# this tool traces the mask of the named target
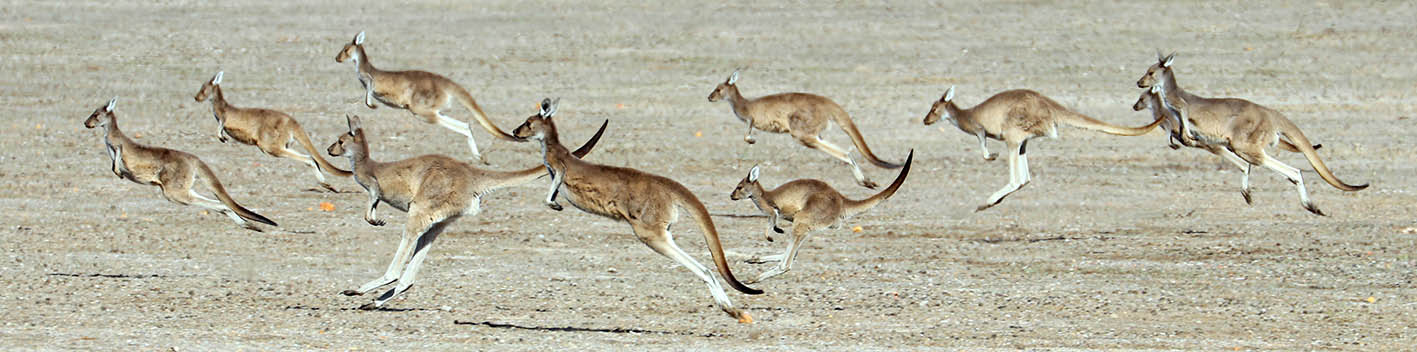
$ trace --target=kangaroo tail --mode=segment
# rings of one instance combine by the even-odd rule
[[[886,162],[875,155],[868,146],[864,138],[849,117],[844,112],[835,114],[834,120],[851,139],[856,148],[861,151],[866,160],[878,167],[892,169],[901,168],[901,164]]]
[[[497,138],[509,141],[518,141],[518,139],[501,130],[494,124],[489,119],[474,99],[467,90],[461,87],[455,87],[453,96],[466,108],[472,112],[476,121],[486,130]]]
[[[311,141],[308,135],[298,123],[294,123],[294,138],[304,147],[320,168],[323,171],[336,176],[343,177],[347,177],[352,176],[352,172],[338,168],[330,164],[326,159],[321,156],[319,152]]]
[[[743,293],[755,295],[764,293],[763,291],[749,287],[737,280],[731,271],[721,245],[718,234],[707,209],[686,189],[680,184],[676,190],[678,203],[689,211],[689,212],[700,225],[713,259],[720,273],[731,287]]]
[[[208,165],[198,159],[196,164],[203,177],[208,181],[210,187],[221,202],[239,216],[250,221],[254,221],[273,226],[278,226],[275,222],[240,205],[231,198]]]
[[[882,201],[892,196],[901,186],[909,173],[913,158],[913,149],[911,149],[900,172],[894,181],[886,188],[875,195],[859,201],[847,199],[844,205],[846,215],[848,216],[860,213],[870,209]]]
[[[603,134],[608,124],[608,118],[602,124],[590,140],[571,153],[577,158],[583,158],[588,154],[589,154]]]
[[[1145,134],[1154,129],[1167,119],[1167,114],[1160,114],[1156,120],[1146,126],[1138,127],[1128,127],[1113,125],[1076,112],[1069,111],[1067,114],[1062,114],[1060,121],[1073,126],[1098,131],[1109,134],[1127,136],[1136,136]]]
[[[1334,187],[1346,191],[1357,191],[1367,188],[1369,184],[1353,185],[1347,184],[1337,178],[1320,158],[1317,153],[1316,149],[1298,127],[1292,122],[1282,116],[1277,116],[1276,121],[1282,135],[1292,141],[1292,145],[1300,149],[1316,172],[1328,183]]]

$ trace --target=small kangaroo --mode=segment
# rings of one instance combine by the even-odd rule
[[[747,283],[756,283],[789,271],[800,247],[811,232],[829,226],[835,229],[844,219],[866,211],[893,195],[903,183],[909,172],[913,157],[913,148],[908,155],[902,169],[894,181],[881,192],[861,200],[850,200],[823,181],[812,179],[799,179],[783,184],[772,190],[767,190],[759,183],[760,167],[754,166],[749,172],[748,176],[741,180],[729,197],[733,200],[750,199],[757,208],[768,215],[770,227],[766,232],[767,241],[772,241],[771,232],[784,233],[777,223],[779,217],[792,222],[793,240],[782,254],[752,259],[749,263],[779,262],[776,266]]]
[[[736,70],[707,97],[710,102],[727,100],[738,119],[747,123],[748,129],[744,137],[745,143],[754,144],[753,129],[774,133],[788,133],[806,147],[822,151],[850,165],[857,183],[873,190],[879,185],[867,178],[847,151],[822,139],[819,134],[831,123],[838,125],[851,139],[854,145],[868,161],[879,167],[891,169],[900,168],[901,164],[886,162],[877,157],[871,150],[845,110],[837,103],[823,96],[805,93],[782,93],[751,99],[743,97],[736,86],[740,71]]]
[[[660,254],[666,256],[687,268],[706,283],[717,306],[741,323],[753,323],[752,315],[733,306],[712,272],[678,247],[667,229],[677,220],[679,207],[684,208],[699,223],[715,264],[726,282],[738,291],[754,295],[763,293],[739,282],[731,272],[709,212],[687,188],[671,179],[642,172],[634,169],[593,164],[573,157],[559,141],[557,130],[552,119],[558,105],[546,98],[539,114],[528,117],[525,122],[512,131],[517,138],[540,141],[545,164],[552,176],[551,187],[545,202],[551,209],[559,211],[563,209],[556,201],[557,194],[563,187],[567,192],[567,198],[573,206],[585,212],[628,223],[638,239]]]
[[[1223,148],[1244,162],[1236,164],[1242,168],[1242,195],[1248,204],[1252,203],[1248,180],[1251,167],[1255,165],[1265,166],[1283,175],[1296,186],[1302,207],[1314,214],[1325,215],[1309,198],[1300,170],[1283,163],[1267,154],[1264,148],[1278,144],[1282,149],[1302,153],[1321,178],[1334,187],[1346,191],[1357,191],[1367,188],[1368,184],[1353,185],[1345,183],[1336,177],[1317,154],[1318,145],[1313,145],[1296,124],[1279,112],[1246,100],[1233,98],[1203,98],[1182,90],[1176,82],[1172,69],[1175,53],[1158,59],[1137,82],[1139,88],[1161,87],[1154,95],[1164,104],[1174,107],[1167,112],[1182,122],[1181,143],[1205,149]]]
[[[993,161],[998,154],[989,153],[986,144],[986,138],[1004,141],[1009,151],[1010,182],[988,198],[985,204],[977,207],[976,212],[990,208],[1031,181],[1026,154],[1026,145],[1029,140],[1040,137],[1058,138],[1057,125],[1061,123],[1115,135],[1132,136],[1140,135],[1150,132],[1166,119],[1159,118],[1144,127],[1124,127],[1109,124],[1070,110],[1046,96],[1032,90],[1010,90],[998,93],[972,108],[962,110],[953,102],[954,90],[952,85],[939,101],[935,102],[923,121],[924,125],[931,125],[943,118],[952,122],[961,130],[977,137],[984,160]]]
[[[493,124],[467,90],[446,77],[429,72],[413,70],[405,71],[383,71],[374,67],[366,54],[363,45],[365,33],[361,31],[353,40],[342,48],[335,60],[340,63],[352,59],[355,63],[359,81],[365,88],[364,104],[371,109],[377,109],[374,99],[396,109],[404,109],[432,124],[438,124],[465,136],[474,158],[485,164],[485,160],[479,151],[468,124],[443,114],[442,110],[447,107],[451,100],[456,100],[473,113],[473,117],[481,126],[495,137],[509,141],[516,140]]]
[[[332,192],[338,191],[327,183],[324,176],[326,172],[339,177],[352,176],[351,172],[334,167],[321,156],[307,134],[296,120],[288,114],[275,110],[259,108],[239,108],[231,105],[226,101],[220,86],[224,72],[218,72],[214,77],[204,83],[194,98],[199,103],[210,99],[212,103],[212,112],[219,125],[218,140],[225,144],[231,138],[240,143],[256,146],[270,156],[288,158],[303,162],[313,168],[319,184],[323,188]],[[302,154],[288,148],[292,142],[298,142],[310,155]]]
[[[368,143],[357,116],[347,116],[349,131],[330,146],[327,151],[332,156],[348,156],[355,179],[371,195],[364,220],[373,226],[382,226],[386,223],[375,215],[378,203],[383,202],[409,214],[396,254],[382,277],[368,282],[353,290],[346,290],[341,293],[348,296],[360,295],[397,281],[396,286],[360,308],[364,310],[377,309],[392,299],[406,292],[411,286],[433,242],[444,229],[463,216],[474,216],[481,212],[480,202],[482,197],[498,189],[523,184],[547,174],[543,165],[517,171],[497,171],[483,170],[444,155],[427,155],[391,162],[379,162],[371,159]],[[608,119],[590,140],[573,154],[578,158],[588,154],[598,141],[606,126]]]
[[[278,226],[275,222],[240,205],[231,198],[208,165],[194,155],[176,150],[142,145],[130,139],[119,129],[114,111],[117,97],[95,110],[84,122],[85,128],[103,127],[105,132],[105,145],[112,162],[111,171],[120,178],[141,184],[158,186],[169,201],[184,205],[195,205],[225,214],[240,226],[259,232],[264,231],[246,220],[254,221],[272,226]],[[219,201],[208,198],[195,192],[192,187],[198,173],[204,178]]]

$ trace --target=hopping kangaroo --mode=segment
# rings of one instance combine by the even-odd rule
[[[480,201],[483,196],[495,190],[525,183],[547,174],[543,165],[517,171],[492,171],[479,169],[461,161],[442,155],[427,155],[391,162],[380,162],[371,160],[368,143],[357,116],[347,116],[349,132],[342,136],[326,150],[332,156],[348,156],[356,181],[368,191],[371,198],[363,219],[371,225],[382,226],[386,222],[376,217],[375,210],[381,201],[409,214],[397,251],[387,270],[381,277],[366,283],[356,289],[343,291],[343,295],[360,295],[397,281],[397,285],[360,309],[376,309],[409,289],[433,242],[444,229],[462,216],[474,216],[481,212]],[[598,132],[583,146],[574,153],[577,158],[590,152],[604,131],[604,123]]]
[[[530,117],[512,132],[519,138],[536,140],[541,143],[546,167],[552,175],[551,188],[545,203],[558,212],[563,207],[556,202],[557,193],[563,188],[567,191],[567,198],[572,205],[586,212],[630,223],[637,238],[654,250],[687,268],[706,283],[717,306],[743,323],[752,323],[752,317],[746,312],[734,307],[712,272],[678,247],[667,229],[677,220],[679,207],[684,208],[699,224],[715,264],[726,282],[736,290],[749,294],[763,293],[739,282],[730,270],[709,212],[687,188],[673,180],[633,169],[592,164],[573,157],[558,140],[558,133],[552,118],[558,107],[548,99],[543,101],[541,113]]]
[[[736,86],[740,71],[735,70],[726,81],[718,85],[708,98],[711,103],[726,99],[737,117],[749,126],[743,140],[750,144],[756,143],[752,135],[754,129],[775,133],[788,133],[805,146],[822,151],[850,165],[855,179],[862,186],[873,189],[877,187],[876,183],[868,179],[846,150],[822,139],[819,134],[834,122],[847,134],[866,160],[879,167],[892,169],[901,168],[900,164],[883,161],[873,153],[846,111],[831,99],[818,95],[803,93],[782,93],[751,99],[743,97]]]
[[[1352,185],[1345,183],[1336,177],[1317,154],[1318,145],[1313,145],[1296,124],[1279,112],[1243,99],[1229,98],[1203,98],[1182,90],[1176,82],[1172,68],[1175,54],[1159,58],[1136,83],[1140,88],[1161,87],[1155,94],[1161,104],[1175,108],[1166,111],[1180,122],[1181,144],[1211,150],[1222,148],[1244,162],[1239,162],[1221,154],[1242,169],[1242,195],[1248,204],[1252,202],[1249,190],[1249,174],[1252,166],[1258,165],[1267,167],[1283,175],[1296,186],[1302,206],[1314,214],[1325,215],[1309,198],[1300,170],[1283,163],[1267,154],[1265,147],[1279,144],[1281,149],[1302,153],[1321,178],[1334,187],[1346,191],[1358,191],[1366,188],[1368,184]]]
[[[224,143],[231,139],[244,144],[256,146],[268,155],[298,160],[312,167],[320,186],[332,192],[337,191],[325,181],[325,172],[339,177],[349,177],[351,173],[333,166],[321,156],[307,134],[296,120],[288,114],[270,109],[254,108],[240,108],[230,105],[226,100],[220,85],[224,72],[218,72],[213,78],[204,83],[194,98],[198,103],[210,99],[212,103],[212,112],[219,125],[218,140]],[[292,142],[298,142],[310,155],[302,154],[288,148]]]
[[[758,166],[753,167],[746,178],[742,179],[729,197],[734,201],[749,197],[756,207],[768,215],[770,227],[767,231],[767,240],[772,241],[771,232],[785,232],[777,225],[778,217],[792,222],[793,240],[782,254],[752,259],[749,263],[779,262],[776,266],[748,283],[759,282],[789,271],[800,247],[804,243],[810,232],[829,226],[835,228],[844,219],[866,211],[893,195],[903,183],[910,169],[913,158],[912,148],[897,178],[885,189],[877,194],[861,200],[848,199],[825,182],[813,179],[800,179],[791,181],[768,191],[758,182],[760,170]]]
[[[952,85],[940,100],[935,102],[923,122],[929,126],[943,118],[952,122],[961,130],[977,137],[983,158],[987,161],[996,159],[997,154],[989,153],[986,144],[987,139],[1003,140],[1009,150],[1007,157],[1010,170],[1009,183],[991,195],[976,211],[982,211],[995,205],[1031,181],[1026,154],[1026,145],[1029,140],[1040,137],[1058,138],[1057,125],[1061,123],[1115,135],[1132,136],[1146,134],[1165,120],[1158,119],[1143,127],[1125,127],[1112,125],[1073,111],[1037,92],[1029,90],[1010,90],[999,93],[972,108],[962,110],[953,102],[954,90]]]
[[[366,34],[361,31],[352,41],[344,46],[336,57],[337,63],[352,59],[355,63],[359,81],[365,87],[364,104],[371,109],[377,108],[373,100],[377,100],[393,108],[404,109],[432,124],[438,124],[465,136],[474,158],[485,164],[485,160],[479,151],[468,124],[445,115],[442,111],[452,100],[456,100],[473,113],[474,119],[485,129],[495,137],[510,141],[516,140],[492,123],[468,91],[446,77],[429,72],[413,70],[407,71],[383,71],[374,67],[367,56],[362,45]]]
[[[251,230],[263,231],[247,220],[277,226],[275,222],[236,203],[229,195],[207,164],[194,155],[176,150],[142,145],[129,139],[118,127],[114,110],[117,97],[104,105],[95,110],[84,122],[86,128],[103,127],[105,132],[105,145],[112,162],[111,171],[119,177],[141,184],[158,186],[169,201],[185,205],[195,205],[225,214],[239,225]],[[198,174],[204,178],[219,201],[208,198],[195,192],[192,187]]]

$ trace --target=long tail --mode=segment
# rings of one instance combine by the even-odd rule
[[[886,188],[875,195],[859,201],[847,199],[844,203],[844,212],[846,216],[854,215],[868,210],[893,195],[901,186],[909,173],[913,158],[913,149],[911,149],[905,162],[902,169],[895,180]]]
[[[887,162],[881,159],[874,154],[869,147],[854,123],[845,113],[834,115],[834,120],[851,139],[856,148],[861,151],[866,160],[878,167],[892,169],[901,168],[901,164]]]
[[[307,151],[323,171],[339,177],[347,177],[352,176],[352,172],[338,168],[330,164],[326,159],[322,157],[320,152],[311,141],[308,135],[298,123],[294,125],[294,137]]]
[[[1337,178],[1319,157],[1315,148],[1303,133],[1293,122],[1275,113],[1275,120],[1280,130],[1279,132],[1291,141],[1294,146],[1300,149],[1316,172],[1328,183],[1334,187],[1346,191],[1357,191],[1367,188],[1369,184],[1353,185],[1347,184]]]
[[[492,123],[474,99],[467,90],[459,86],[455,86],[454,97],[469,110],[472,111],[476,120],[483,128],[496,137],[503,140],[512,141],[517,141],[518,139],[499,129],[496,125]]]
[[[714,224],[707,209],[686,189],[681,184],[677,189],[676,199],[680,206],[685,207],[700,225],[713,259],[720,273],[731,287],[743,293],[755,295],[764,293],[763,291],[749,287],[737,280],[731,271],[724,253]]]
[[[506,172],[497,179],[501,179],[493,188],[498,188],[514,186],[526,183],[547,175],[548,173],[546,166],[542,165],[516,171]],[[591,152],[603,134],[608,124],[608,120],[606,120],[593,137],[572,153],[576,158],[582,158]]]
[[[1060,121],[1077,127],[1098,131],[1109,134],[1127,136],[1136,136],[1145,134],[1154,129],[1166,120],[1167,114],[1160,114],[1156,120],[1146,126],[1138,127],[1127,127],[1114,125],[1094,119],[1090,117],[1076,112],[1068,111],[1070,113],[1065,114],[1061,114]]]
[[[218,199],[239,216],[245,219],[273,226],[278,226],[275,222],[240,205],[231,198],[207,164],[198,159],[196,164],[203,177],[208,181],[210,187],[216,195]]]

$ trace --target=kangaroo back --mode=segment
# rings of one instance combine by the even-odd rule
[[[329,172],[330,174],[341,177],[348,177],[353,175],[352,172],[338,168],[330,164],[325,158],[320,155],[321,153],[311,141],[305,130],[297,123],[292,123],[293,136],[306,150],[315,161],[321,169],[321,171]]]
[[[763,291],[749,287],[737,280],[731,271],[721,245],[718,234],[708,211],[696,197],[681,185],[673,182],[670,186],[673,190],[677,204],[687,210],[700,226],[714,261],[720,273],[731,287],[743,293],[756,295],[764,293]]]
[[[875,155],[871,150],[863,137],[848,115],[842,109],[836,109],[837,111],[832,114],[833,121],[851,138],[852,142],[862,154],[867,161],[879,167],[891,169],[900,168],[902,164],[897,164],[884,161]]]
[[[231,198],[207,164],[199,159],[193,158],[197,168],[208,182],[210,187],[222,203],[224,204],[239,216],[245,219],[273,226],[278,226],[275,222],[240,205]]]
[[[1298,127],[1291,121],[1278,113],[1274,113],[1270,115],[1275,123],[1279,128],[1279,133],[1283,135],[1293,142],[1293,146],[1303,153],[1311,165],[1320,176],[1328,183],[1334,187],[1346,191],[1357,191],[1367,188],[1369,184],[1353,185],[1347,184],[1337,178],[1320,158],[1317,153],[1316,149]]]
[[[911,165],[913,161],[913,150],[912,148],[900,172],[895,180],[886,188],[875,195],[859,201],[847,199],[844,203],[844,210],[843,215],[848,216],[854,215],[868,210],[884,200],[892,196],[901,186],[909,173]]]

